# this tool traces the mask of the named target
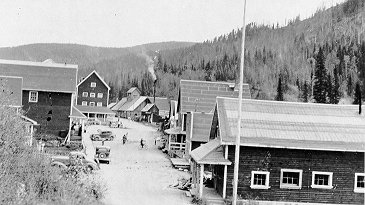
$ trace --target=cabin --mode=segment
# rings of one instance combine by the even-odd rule
[[[186,136],[187,130],[187,124],[188,120],[187,117],[189,112],[194,112],[211,113],[214,109],[217,96],[228,97],[238,97],[238,86],[235,85],[235,83],[223,82],[197,81],[195,80],[180,80],[180,84],[178,98],[177,110],[178,114],[178,118],[177,122],[172,122],[170,123],[178,125],[169,129],[165,131],[169,136],[168,144],[171,145],[167,146],[173,149],[168,151],[171,157],[176,157],[174,156],[188,158],[190,157],[186,154],[191,150],[186,151],[186,143],[193,144],[190,140],[193,136]],[[248,84],[243,84],[243,98],[251,98]]]
[[[168,118],[169,114],[170,105],[169,104],[169,100],[167,98],[159,97],[149,97],[149,99],[152,103],[156,105],[156,106],[159,110],[160,111],[156,114],[158,115],[162,118]]]
[[[141,120],[144,121],[151,123],[155,122],[159,122],[160,117],[159,114],[159,110],[156,104],[150,103],[143,108],[142,108],[141,112],[142,118]]]
[[[70,126],[70,121],[69,117],[76,94],[76,83],[78,66],[76,65],[55,63],[51,60],[47,60],[44,62],[37,62],[13,60],[0,60],[0,71],[1,75],[6,76],[20,77],[23,79],[22,88],[22,108],[24,111],[26,117],[36,122],[40,125],[37,130],[37,134],[44,135],[50,135],[59,136],[61,132],[67,133]]]
[[[242,99],[242,105],[240,147],[240,156],[235,156],[235,143],[237,132],[237,121],[238,99],[217,97],[211,131],[209,137],[210,141],[191,152],[193,167],[193,182],[198,189],[199,197],[204,198],[205,193],[211,193],[212,189],[223,200],[230,201],[233,191],[233,174],[235,158],[239,157],[238,195],[241,203],[273,204],[364,204],[365,181],[364,164],[365,140],[365,117],[363,113],[359,114],[359,109],[357,105],[337,105],[268,101]],[[203,185],[203,175],[208,168],[212,172],[213,184],[210,189]]]

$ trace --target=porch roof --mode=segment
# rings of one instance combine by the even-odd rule
[[[186,131],[182,131],[182,128],[180,127],[174,127],[176,128],[171,128],[164,131],[168,134],[186,134]]]
[[[71,115],[68,117],[72,118],[85,119],[88,118],[74,106],[73,106],[71,111]]]
[[[97,106],[83,106],[77,105],[75,106],[80,112],[85,113],[91,113],[100,114],[115,115],[115,113],[108,108],[107,107]]]
[[[214,139],[205,144],[202,145],[196,149],[191,152],[191,157],[199,164],[203,164],[224,165],[231,165],[231,163],[228,159],[224,159],[223,148],[220,144],[220,140],[218,139]]]

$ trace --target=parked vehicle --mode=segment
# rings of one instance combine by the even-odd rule
[[[87,159],[86,155],[82,152],[79,152],[75,151],[74,152],[70,152],[69,156],[52,156],[51,159],[51,165],[53,166],[57,166],[61,168],[66,168],[69,166],[70,166],[72,160],[75,159],[81,159],[82,163],[86,168],[87,172],[89,173],[95,170],[99,170],[100,169],[98,160],[97,159],[95,160]]]
[[[104,131],[98,130],[99,133],[97,134],[92,134],[91,136],[91,140],[95,141],[99,141],[104,140],[113,141],[115,137],[115,133],[114,135],[112,131]]]
[[[96,153],[95,158],[97,159],[101,162],[106,162],[108,165],[111,161],[110,156],[110,152],[111,148],[107,146],[97,146],[96,149]]]

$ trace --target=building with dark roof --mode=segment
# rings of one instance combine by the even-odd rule
[[[46,134],[59,135],[59,131],[68,131],[71,123],[69,118],[73,101],[76,94],[77,65],[64,64],[60,64],[49,62],[35,62],[11,60],[0,60],[0,71],[1,75],[22,78],[22,100],[21,104],[26,116],[39,124],[37,132],[39,134]]]
[[[242,104],[241,132],[239,163],[238,194],[244,202],[254,198],[258,203],[269,203],[283,201],[283,203],[306,203],[319,204],[323,203],[338,204],[364,204],[364,180],[365,124],[364,114],[359,114],[358,105],[336,105],[250,100],[243,99]],[[233,164],[235,157],[235,140],[237,132],[237,121],[238,99],[218,97],[209,136],[210,141],[191,152],[192,160],[194,164],[194,182],[199,188],[200,196],[204,195],[204,189],[198,175],[208,164],[212,169],[217,193],[224,199],[228,199],[232,196]]]

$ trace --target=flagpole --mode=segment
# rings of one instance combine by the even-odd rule
[[[242,37],[240,67],[240,73],[239,90],[238,109],[237,130],[238,128],[237,133],[235,145],[235,160],[234,164],[233,193],[233,199],[232,204],[235,205],[237,204],[237,195],[238,181],[239,161],[240,145],[241,125],[242,102],[242,97],[243,75],[244,61],[244,57],[245,49],[244,51],[245,45],[245,24],[246,4],[246,0],[244,0],[244,9],[243,18]]]

